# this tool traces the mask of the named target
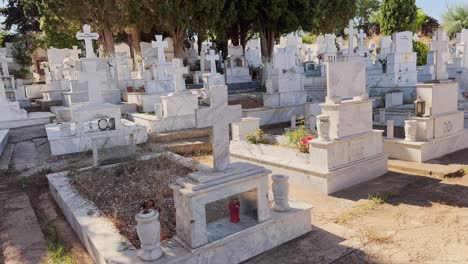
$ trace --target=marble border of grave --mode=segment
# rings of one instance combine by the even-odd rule
[[[213,262],[222,259],[224,264],[238,263],[288,241],[311,230],[311,206],[300,202],[290,202],[291,210],[286,212],[279,212],[271,211],[272,219],[250,228],[192,250],[188,250],[178,242],[175,237],[169,240],[162,241],[161,245],[164,255],[153,263],[161,264],[177,263],[182,264]],[[104,216],[93,202],[80,195],[72,186],[65,171],[47,175],[50,191],[65,217],[93,259],[97,264],[114,263],[130,264],[141,263],[146,263],[137,256],[137,251],[129,241],[119,233],[110,220]],[[172,160],[188,168],[196,168],[200,171],[208,169],[207,166],[202,165],[190,158],[186,158],[170,152],[159,153],[142,157],[141,160],[148,160],[164,154]],[[250,250],[233,250],[246,247]],[[93,167],[88,167],[80,170],[88,170]],[[114,164],[103,167],[119,166]],[[284,223],[295,223],[286,225]]]

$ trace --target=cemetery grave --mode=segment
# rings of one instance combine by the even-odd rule
[[[157,9],[153,0],[94,3],[84,0],[80,7],[68,1],[56,6],[40,2],[26,6],[10,3],[2,10],[5,41],[0,53],[0,263],[152,263],[157,264],[230,263],[467,263],[468,129],[468,29],[454,28],[453,10],[466,11],[468,7],[448,7],[441,24],[413,2],[396,0],[327,2],[281,1],[281,9],[264,2],[221,4],[217,1],[177,4],[161,1]],[[12,14],[28,19],[34,29],[26,29]],[[359,14],[363,5],[374,5],[367,14]],[[409,15],[403,18],[395,7],[405,8]],[[59,31],[53,19],[63,22]],[[272,6],[278,18],[270,16]],[[341,19],[329,19],[337,13]]]

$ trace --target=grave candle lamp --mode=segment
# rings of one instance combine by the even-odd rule
[[[235,198],[231,200],[228,207],[229,207],[230,213],[230,222],[236,223],[240,221],[239,211],[240,205],[240,203],[238,199]]]
[[[421,117],[424,116],[425,112],[425,101],[420,97],[419,97],[414,101],[415,107],[415,113],[417,117]]]

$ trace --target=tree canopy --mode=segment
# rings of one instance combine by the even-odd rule
[[[381,10],[380,25],[382,33],[386,35],[391,35],[394,33],[408,30],[413,31],[417,13],[417,8],[414,0],[383,0],[381,4]]]
[[[463,28],[468,28],[468,4],[463,5],[458,5],[450,7],[448,9],[442,16],[443,21],[442,26],[445,31],[446,31],[450,38],[454,38],[459,31],[460,33]]]

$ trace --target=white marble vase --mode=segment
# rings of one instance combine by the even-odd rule
[[[163,253],[160,244],[160,230],[159,213],[151,208],[149,213],[145,214],[142,212],[138,213],[135,217],[137,223],[137,233],[141,243],[141,249],[138,253],[138,256],[142,259],[146,261],[150,261],[155,260],[161,257]]]
[[[272,188],[274,199],[273,210],[281,212],[284,212],[290,210],[289,201],[289,184],[288,182],[289,176],[281,175],[272,175],[272,181],[273,179]]]
[[[317,117],[317,125],[319,140],[326,141],[330,141],[330,116],[320,115],[318,116]]]
[[[415,142],[416,140],[416,135],[417,131],[416,122],[415,120],[405,120],[404,123],[405,123],[404,127],[405,133],[405,141],[411,142]]]

